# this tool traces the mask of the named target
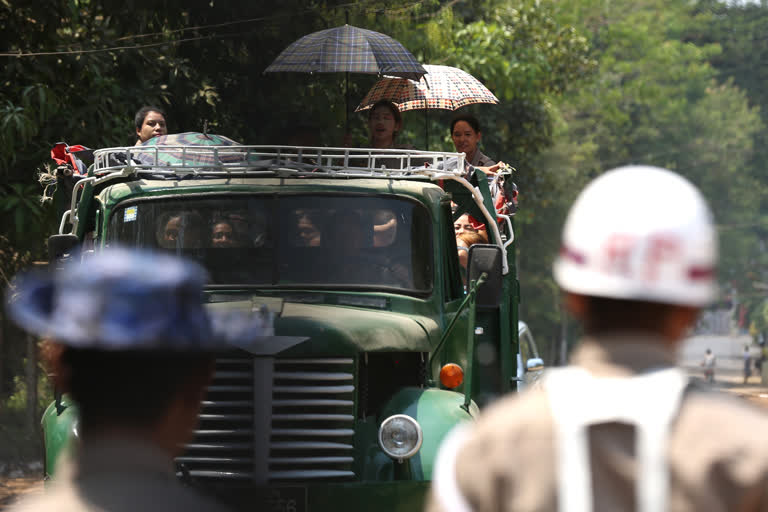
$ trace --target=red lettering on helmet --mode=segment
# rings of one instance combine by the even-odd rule
[[[711,267],[694,267],[689,267],[688,274],[689,279],[694,280],[701,280],[710,279],[714,276],[715,270]]]
[[[667,234],[662,235],[654,235],[649,239],[645,257],[645,279],[649,281],[655,281],[659,276],[659,267],[666,262],[679,259],[681,252],[680,253],[681,242],[678,237]]]
[[[602,248],[603,261],[602,262],[603,270],[608,274],[616,274],[626,276],[631,276],[631,257],[636,244],[636,237],[629,234],[617,233],[608,237]]]
[[[560,251],[560,255],[564,258],[572,261],[578,264],[582,265],[586,262],[586,258],[583,254],[569,248],[565,246],[561,246]]]

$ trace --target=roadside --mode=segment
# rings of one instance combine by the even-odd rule
[[[30,492],[42,492],[43,488],[42,479],[43,471],[41,439],[39,429],[30,427],[21,415],[15,414],[6,407],[0,415],[0,510],[4,510],[19,497]]]
[[[16,466],[10,470],[0,462],[0,510],[6,509],[14,502],[25,495],[43,492],[42,465],[39,461]]]
[[[758,405],[768,408],[768,386],[763,384],[761,376],[757,374],[753,363],[751,368],[752,372],[745,384],[744,379],[744,368],[743,351],[745,346],[749,347],[753,362],[759,351],[757,347],[751,345],[751,338],[747,335],[725,336],[715,336],[701,335],[689,338],[682,347],[678,363],[686,370],[691,378],[700,382],[704,383],[703,369],[700,364],[707,348],[711,349],[717,359],[713,388],[742,397]]]

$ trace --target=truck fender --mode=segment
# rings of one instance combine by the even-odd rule
[[[385,457],[388,462],[394,465],[394,475],[403,475],[412,480],[431,480],[435,461],[439,446],[446,435],[459,424],[470,421],[479,414],[479,410],[473,402],[466,411],[464,407],[464,395],[451,390],[412,388],[403,388],[393,395],[383,408],[378,420],[377,429],[385,419],[393,415],[402,414],[409,416],[417,421],[422,429],[423,441],[419,452],[410,459],[400,463]],[[406,465],[410,467],[398,467]]]
[[[64,394],[57,408],[57,403],[52,401],[43,414],[41,422],[44,446],[44,476],[46,480],[54,477],[57,464],[62,455],[70,444],[79,440],[79,416],[77,406]]]

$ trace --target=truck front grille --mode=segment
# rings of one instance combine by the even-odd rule
[[[245,355],[218,359],[214,378],[203,405],[198,428],[184,455],[176,459],[182,473],[196,479],[231,480],[248,480],[260,483],[272,481],[287,481],[294,482],[319,479],[345,480],[354,478],[354,399],[355,393],[354,358],[260,359]]]
[[[254,365],[251,357],[234,357],[217,359],[214,377],[203,403],[198,425],[193,441],[188,445],[184,455],[176,459],[177,464],[182,464],[185,471],[194,478],[239,479],[249,480],[254,478],[254,401],[258,398],[254,392]]]
[[[353,464],[354,414],[354,360],[350,358],[320,358],[316,359],[279,359],[275,363],[269,467],[269,479],[274,480],[341,479],[354,478]]]

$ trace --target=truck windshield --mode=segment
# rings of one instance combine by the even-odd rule
[[[197,260],[208,269],[213,284],[242,284],[286,287],[307,286],[315,287],[394,288],[423,292],[432,290],[432,234],[429,214],[425,207],[416,202],[402,199],[335,195],[247,196],[187,196],[182,197],[149,199],[123,204],[115,210],[110,219],[107,243],[169,251]]]

